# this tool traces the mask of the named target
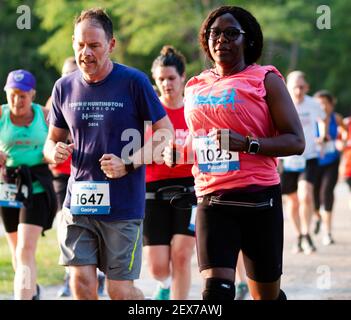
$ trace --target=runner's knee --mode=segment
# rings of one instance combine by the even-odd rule
[[[80,299],[96,299],[97,297],[97,285],[96,280],[93,280],[83,276],[82,274],[76,274],[74,275],[70,275],[70,278],[69,283],[71,288],[74,295],[75,296]]]
[[[118,281],[118,283],[113,282],[112,284],[110,280],[107,280],[107,291],[111,299],[116,300],[139,300],[144,298],[143,294],[140,289],[136,288],[133,283],[132,281],[124,281],[122,282]]]
[[[172,251],[171,257],[172,261],[172,266],[179,269],[180,268],[181,269],[188,268],[188,267],[190,264],[190,262],[192,251],[188,250],[180,250],[180,247],[179,249]]]
[[[169,276],[170,275],[169,262],[168,264],[160,263],[156,261],[149,261],[149,270],[153,277],[158,280],[163,280]]]

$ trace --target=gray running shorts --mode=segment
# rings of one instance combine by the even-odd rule
[[[95,265],[106,274],[107,279],[114,280],[134,280],[139,278],[141,267],[142,245],[142,219],[113,221],[114,222],[99,221],[90,216],[71,215],[68,208],[64,208],[58,222],[58,235],[61,253],[59,261],[59,265],[70,266]]]

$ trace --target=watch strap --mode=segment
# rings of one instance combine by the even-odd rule
[[[129,162],[131,163],[124,163],[127,173],[129,173],[135,171],[135,168],[133,162]]]

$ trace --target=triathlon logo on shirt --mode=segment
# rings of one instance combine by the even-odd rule
[[[227,89],[222,92],[219,96],[212,95],[211,91],[207,96],[198,95],[194,95],[194,99],[193,104],[196,107],[200,107],[209,106],[213,108],[223,107],[224,109],[228,109],[235,110],[235,103],[240,102],[242,101],[240,101],[235,98],[237,94],[236,93],[235,89],[231,88],[233,89]]]
[[[123,102],[109,101],[77,101],[68,103],[68,108],[72,111],[81,113],[81,119],[87,121],[89,127],[99,127],[99,122],[104,120],[106,112],[113,112],[117,109],[125,108]]]
[[[96,114],[82,113],[82,119],[85,120],[89,120],[100,121],[104,120],[104,115],[102,114]]]

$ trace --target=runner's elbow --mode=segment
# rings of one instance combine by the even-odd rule
[[[294,145],[296,150],[296,154],[299,155],[300,155],[304,152],[305,148],[305,141],[304,137],[297,137],[296,139],[296,143]]]

